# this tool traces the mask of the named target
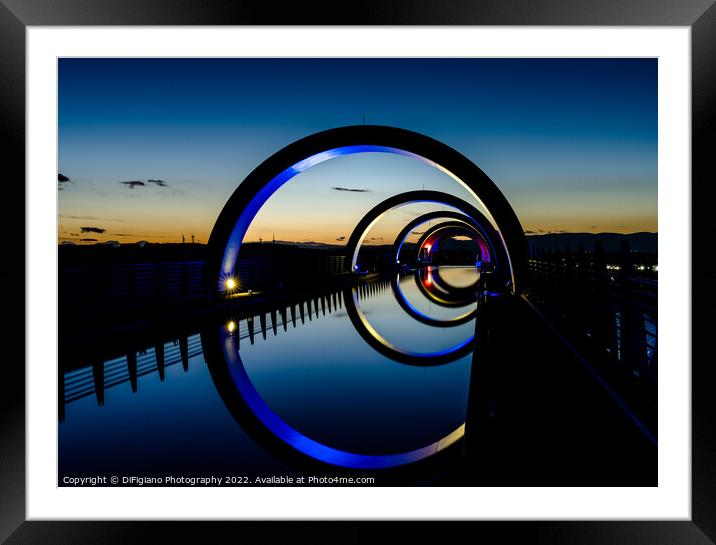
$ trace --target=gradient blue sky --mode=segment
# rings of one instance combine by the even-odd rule
[[[181,233],[206,241],[217,215],[236,186],[266,157],[294,140],[323,129],[363,122],[397,126],[428,134],[463,152],[489,175],[510,201],[527,232],[657,231],[657,61],[653,59],[59,59],[59,172],[72,180],[59,184],[59,240],[181,241]],[[331,243],[349,234],[353,225],[368,209],[393,193],[423,187],[468,196],[459,186],[442,173],[409,158],[382,154],[366,154],[335,159],[302,173],[277,192],[258,215],[246,239],[312,240]],[[395,213],[375,227],[369,239],[378,242],[394,233],[415,214],[435,207],[422,205]],[[87,226],[105,229],[104,233],[80,233]],[[333,186],[367,190],[363,192],[336,191]],[[145,181],[133,189],[120,181]],[[147,183],[148,179],[163,180],[167,186]]]

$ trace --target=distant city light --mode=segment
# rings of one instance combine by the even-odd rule
[[[237,287],[237,283],[235,279],[236,278],[231,277],[225,280],[225,288],[228,290],[233,290]]]
[[[233,321],[229,321],[226,326],[227,330],[229,333],[233,333],[236,329],[236,323]]]

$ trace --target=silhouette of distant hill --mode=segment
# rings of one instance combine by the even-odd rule
[[[564,251],[568,245],[575,252],[581,243],[586,251],[593,251],[596,242],[600,240],[605,252],[619,252],[621,240],[628,240],[633,251],[656,253],[658,246],[658,233],[640,232],[631,234],[611,233],[565,233],[527,234],[527,240],[530,247]],[[84,245],[60,244],[62,255],[89,255],[101,252],[115,254],[118,249],[122,252],[177,254],[188,253],[200,255],[205,251],[205,244],[153,243],[130,243],[121,245],[121,249],[107,244]],[[308,251],[320,251],[337,252],[343,249],[345,245],[310,241],[278,241],[250,242],[242,244],[242,254],[250,255],[260,251],[278,253],[285,251],[291,251],[290,248]],[[452,243],[457,247],[471,248],[473,242],[456,240]],[[365,246],[374,250],[389,249],[393,244],[382,244]],[[415,243],[407,242],[406,246],[411,246]]]
[[[563,251],[568,244],[572,251],[576,251],[581,242],[586,251],[593,251],[596,242],[600,240],[605,252],[619,252],[621,240],[627,240],[634,251],[656,253],[658,248],[658,233],[642,232],[628,234],[604,232],[606,233],[553,233],[537,235],[527,234],[528,245],[532,248],[540,247],[547,248],[551,246],[555,251]],[[277,244],[298,246],[303,248],[331,250],[339,250],[344,247],[339,244],[330,244],[315,242],[302,242],[276,241]],[[471,248],[473,243],[469,241],[455,240],[451,243],[456,247]],[[393,244],[369,245],[372,249],[390,248]],[[406,243],[408,247],[413,243]]]
[[[616,233],[554,233],[538,235],[527,235],[528,245],[532,248],[551,248],[556,251],[564,251],[568,245],[572,252],[576,250],[581,243],[586,251],[593,251],[596,242],[600,241],[605,252],[618,252],[622,240],[628,240],[631,250],[643,252],[657,253],[658,245],[658,233],[642,232],[628,234]]]
[[[324,243],[312,241],[303,241],[297,242],[277,240],[274,242],[265,242],[262,244],[288,245],[293,246],[297,246],[303,248],[315,249],[322,250],[335,250],[339,249],[343,247],[343,245],[339,244]],[[257,245],[260,243],[253,242],[248,243],[243,244],[252,244]]]

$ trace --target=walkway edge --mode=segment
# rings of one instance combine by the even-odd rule
[[[554,333],[562,342],[563,344],[604,389],[612,399],[622,410],[632,422],[642,433],[654,447],[658,447],[658,443],[656,438],[647,427],[637,416],[627,404],[611,387],[607,382],[599,373],[572,345],[559,331],[553,323],[528,299],[526,295],[522,294],[521,297],[537,315]]]

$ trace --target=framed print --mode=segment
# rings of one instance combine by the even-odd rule
[[[5,217],[9,243],[4,277],[11,302],[24,311],[5,328],[8,345],[25,347],[8,365],[3,431],[3,538],[9,543],[117,542],[194,541],[227,525],[242,532],[286,531],[353,541],[394,530],[370,521],[407,521],[393,531],[445,532],[418,521],[470,522],[475,536],[549,542],[710,543],[716,533],[712,433],[706,415],[712,407],[710,361],[693,350],[705,341],[713,274],[705,227],[693,222],[708,204],[706,168],[713,123],[713,58],[716,9],[707,2],[652,7],[615,4],[610,11],[576,3],[560,13],[462,5],[388,11],[374,6],[352,19],[314,17],[314,8],[273,13],[264,6],[185,6],[170,13],[160,4],[108,6],[6,2],[2,8],[3,116],[8,128],[7,161],[15,167],[8,202],[25,202],[25,218]]]

